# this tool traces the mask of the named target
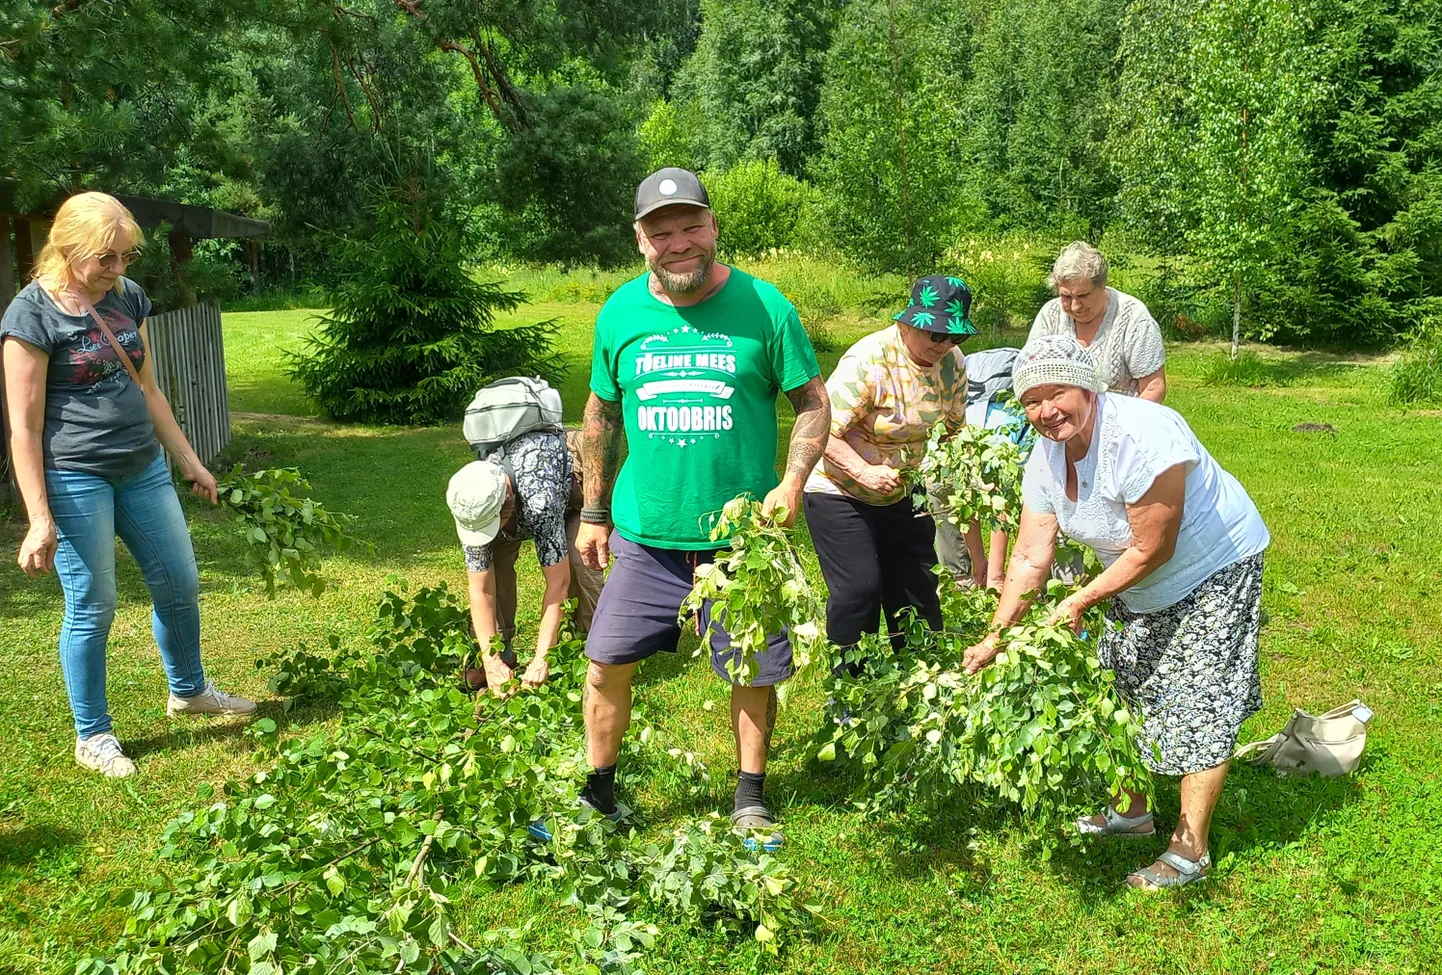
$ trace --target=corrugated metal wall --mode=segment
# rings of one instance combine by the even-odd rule
[[[215,304],[200,304],[147,318],[148,334],[158,386],[168,398],[176,418],[202,462],[208,463],[230,442],[231,436],[220,307]],[[0,504],[17,499],[12,490],[13,475],[10,469],[7,436],[0,443]]]
[[[215,304],[199,304],[192,307],[168,312],[148,319],[148,332],[158,386],[168,399],[176,418],[202,462],[208,463],[229,443],[231,436],[220,308]]]

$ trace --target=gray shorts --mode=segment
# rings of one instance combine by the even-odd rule
[[[638,662],[660,651],[675,652],[682,632],[677,618],[683,601],[691,592],[696,566],[711,563],[719,549],[695,551],[661,549],[632,542],[613,531],[609,541],[613,564],[598,602],[586,645],[586,656],[602,664],[625,664]],[[792,648],[784,632],[770,636],[767,649],[757,658],[758,674],[750,686],[763,687],[779,684],[792,673]],[[709,604],[700,611],[701,630],[710,634],[712,670],[730,682],[726,664],[737,657],[720,619],[712,619]]]

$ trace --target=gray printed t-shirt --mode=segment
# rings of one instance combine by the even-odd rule
[[[88,313],[76,316],[63,312],[37,282],[31,282],[13,299],[0,322],[0,341],[12,336],[40,349],[49,355],[42,442],[44,468],[80,472],[116,480],[142,472],[156,457],[159,447],[143,393],[133,382],[103,333]],[[153,307],[139,284],[122,277],[123,293],[108,292],[95,306],[139,372],[146,356],[138,329]]]

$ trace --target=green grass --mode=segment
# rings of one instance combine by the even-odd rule
[[[1377,365],[1323,356],[1268,355],[1284,382],[1259,388],[1208,386],[1201,379],[1219,346],[1173,348],[1170,401],[1255,498],[1273,534],[1264,593],[1263,673],[1267,707],[1243,732],[1260,738],[1280,728],[1294,706],[1320,711],[1359,695],[1378,712],[1363,771],[1347,780],[1281,781],[1262,771],[1239,768],[1226,785],[1213,830],[1214,881],[1203,889],[1149,899],[1125,893],[1121,878],[1160,849],[1160,844],[1102,845],[1041,861],[1036,827],[962,796],[948,809],[880,822],[864,821],[846,802],[846,784],[811,759],[807,742],[821,717],[819,687],[804,682],[782,713],[767,790],[787,826],[786,858],[835,924],[830,934],[787,946],[774,970],[793,972],[1270,972],[1425,973],[1442,969],[1442,749],[1437,732],[1442,714],[1442,417],[1388,407]],[[132,561],[120,557],[120,607],[110,645],[110,699],[118,730],[142,771],[124,784],[100,780],[73,765],[71,724],[54,647],[62,608],[57,581],[26,582],[12,563],[0,572],[0,709],[9,718],[0,753],[0,971],[68,973],[78,955],[112,945],[125,916],[101,897],[154,874],[159,833],[172,815],[196,804],[195,785],[253,771],[257,762],[237,721],[170,721],[163,714],[165,686],[150,635],[146,593]],[[458,429],[339,427],[318,419],[284,375],[278,349],[298,347],[308,312],[227,314],[225,323],[236,437],[228,455],[302,467],[328,506],[360,515],[357,532],[376,541],[376,553],[327,560],[332,589],[315,602],[289,593],[269,602],[243,570],[240,544],[217,514],[187,501],[201,571],[208,670],[225,688],[265,699],[265,676],[250,663],[259,654],[328,634],[358,638],[389,575],[461,587],[465,574],[443,495],[448,476],[469,457]],[[723,688],[704,664],[682,655],[645,664],[637,688],[663,738],[700,753],[715,775],[714,793],[695,801],[638,784],[629,797],[653,826],[728,803],[733,762]],[[475,928],[539,916],[538,947],[564,945],[578,918],[542,890],[465,891],[462,913]],[[664,931],[645,966],[649,972],[743,971],[756,967],[754,948],[656,920]],[[562,317],[568,417],[579,417],[596,303],[549,302],[523,309],[514,320]],[[827,368],[848,342],[880,324],[851,314],[827,323],[839,340]],[[1161,821],[1175,821],[1177,790],[1159,789]],[[20,526],[0,521],[0,545],[13,552]],[[1292,433],[1299,422],[1330,423],[1336,435]],[[522,585],[534,595],[540,575],[523,556]],[[535,627],[535,599],[522,597],[522,627]],[[329,717],[291,715],[290,734]],[[265,713],[282,719],[279,701],[265,700]]]

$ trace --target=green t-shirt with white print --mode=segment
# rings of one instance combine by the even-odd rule
[[[773,286],[735,268],[720,289],[696,306],[676,307],[655,298],[646,273],[617,289],[597,317],[590,388],[600,399],[621,403],[629,452],[614,489],[612,515],[617,532],[632,542],[665,549],[700,550],[716,547],[709,535],[711,519],[731,498],[747,492],[759,499],[777,485],[777,393],[797,389],[820,374],[818,362],[795,307]]]

